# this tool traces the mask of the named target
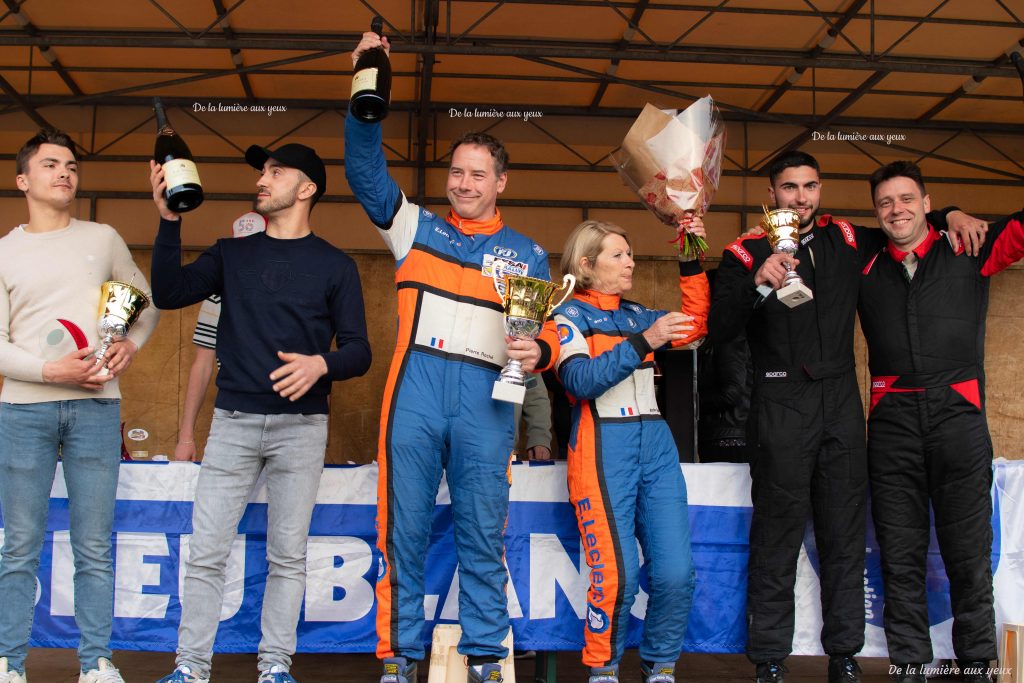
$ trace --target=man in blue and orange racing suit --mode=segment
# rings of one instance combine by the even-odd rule
[[[885,596],[884,621],[888,651],[897,682],[924,683],[923,665],[933,659],[925,581],[932,510],[935,532],[948,578],[953,620],[953,646],[966,682],[990,683],[989,662],[997,657],[991,557],[992,541],[992,445],[985,414],[984,373],[984,340],[990,278],[1024,256],[1024,211],[991,224],[979,256],[968,256],[954,246],[925,217],[931,203],[919,170],[912,162],[896,161],[878,169],[871,177],[872,198],[878,221],[889,240],[864,269],[860,285],[859,315],[868,346],[872,384],[868,431],[868,457],[873,517],[881,552]]]
[[[505,185],[508,156],[500,142],[487,134],[467,134],[453,143],[447,185],[450,212],[443,218],[408,201],[389,174],[382,148],[381,125],[357,121],[350,113],[345,124],[345,170],[350,186],[397,260],[398,338],[384,393],[378,451],[378,546],[384,562],[376,587],[378,656],[384,660],[382,683],[413,683],[417,661],[424,657],[424,567],[436,494],[444,470],[451,494],[456,548],[459,562],[459,612],[463,632],[458,651],[468,657],[470,681],[501,680],[497,662],[508,654],[502,643],[509,629],[506,595],[507,574],[503,561],[503,534],[508,510],[509,466],[515,428],[512,404],[491,399],[492,385],[509,357],[525,358],[518,341],[506,347],[502,307],[491,276],[497,271],[550,279],[546,253],[535,242],[505,225],[495,201]],[[373,32],[365,34],[352,56],[354,63],[365,50],[388,44]],[[533,369],[529,358],[523,368]]]
[[[651,309],[620,297],[631,289],[633,263],[627,236],[618,225],[585,220],[571,233],[563,254],[562,269],[577,276],[576,296],[554,311],[560,343],[555,353],[557,373],[573,405],[568,460],[568,485],[586,560],[591,569],[585,620],[583,663],[590,668],[590,683],[616,683],[626,641],[631,609],[639,586],[639,540],[650,576],[650,593],[640,651],[643,681],[663,683],[674,681],[674,667],[683,646],[693,588],[687,495],[675,441],[654,400],[654,348],[686,345],[704,338],[709,304],[709,285],[698,260],[679,262],[679,278],[683,314]],[[543,350],[547,336],[537,341]]]

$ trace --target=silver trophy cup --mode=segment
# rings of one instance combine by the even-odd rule
[[[765,232],[773,252],[794,255],[799,250],[799,214],[795,210],[786,208],[769,211],[763,206],[765,214],[761,221],[761,225]],[[777,299],[790,308],[803,304],[813,298],[813,293],[804,283],[801,277],[786,264],[787,273],[784,278],[783,284],[776,292]]]

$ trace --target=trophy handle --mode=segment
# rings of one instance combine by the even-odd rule
[[[562,285],[565,289],[565,293],[559,301],[555,304],[550,306],[548,310],[548,314],[567,300],[571,296],[574,291],[576,279],[572,274],[565,274],[563,278]]]
[[[504,293],[501,284],[504,283],[505,277],[504,273],[499,273],[496,267],[492,272],[492,280],[494,288],[498,295],[499,299],[504,299]]]

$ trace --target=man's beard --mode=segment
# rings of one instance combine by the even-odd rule
[[[294,192],[289,196],[279,197],[269,196],[261,205],[259,194],[253,199],[253,210],[263,216],[268,216],[276,212],[289,208],[295,204],[297,197]]]

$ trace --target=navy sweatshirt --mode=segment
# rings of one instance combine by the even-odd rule
[[[243,238],[220,239],[189,265],[181,266],[180,221],[161,220],[152,255],[151,282],[154,304],[160,309],[176,309],[192,305],[215,293],[222,296],[222,309],[218,327],[217,355],[222,365],[217,378],[218,394],[215,405],[219,408],[257,414],[327,413],[331,382],[365,374],[371,362],[359,273],[353,259],[313,233],[298,239],[276,239],[262,232]],[[277,351],[323,356],[329,370],[303,397],[293,402],[274,393],[269,374],[285,363],[277,357]],[[334,337],[338,349],[329,350]]]

